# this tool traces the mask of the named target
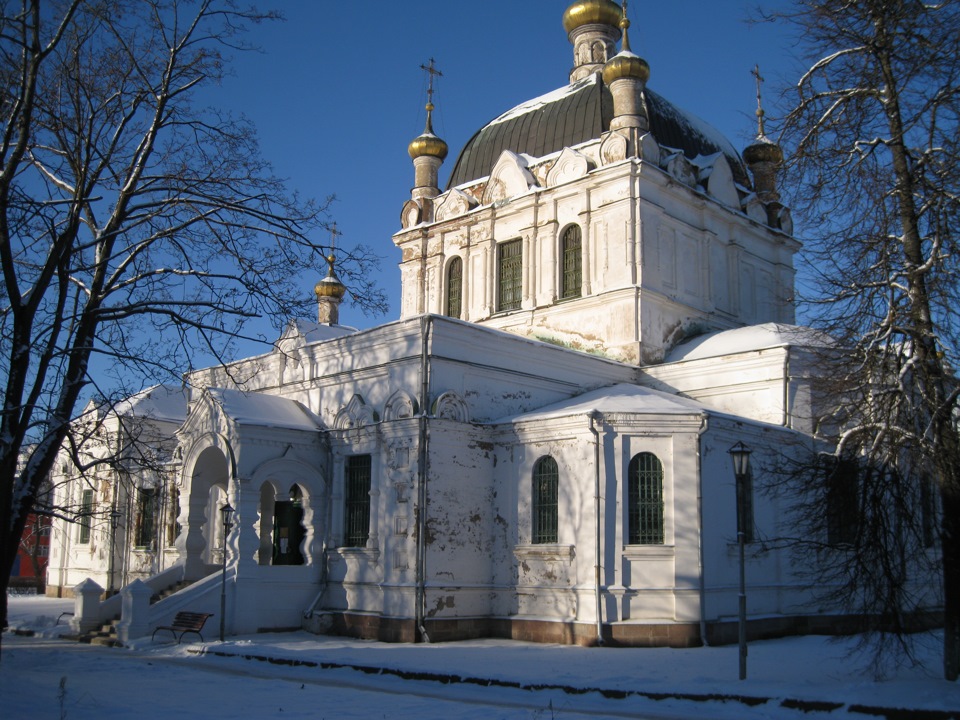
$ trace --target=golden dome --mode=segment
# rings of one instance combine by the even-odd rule
[[[432,112],[434,108],[432,102],[428,102],[426,107],[427,115],[426,124],[424,132],[410,143],[408,147],[408,152],[411,158],[415,159],[422,156],[432,156],[442,160],[448,155],[448,144],[433,133],[432,126]]]
[[[602,77],[605,84],[609,85],[615,80],[623,78],[632,78],[645,83],[649,78],[650,70],[648,63],[640,57],[628,52],[621,52],[609,60],[604,66],[602,73]]]
[[[572,4],[565,12],[563,18],[563,25],[568,34],[577,28],[587,24],[601,24],[615,27],[619,27],[619,23],[622,16],[621,6],[611,0],[581,0]]]
[[[749,165],[765,162],[779,164],[783,162],[783,151],[777,144],[771,141],[764,136],[760,136],[756,142],[746,147],[742,154],[744,161]]]
[[[330,297],[338,299],[342,299],[348,289],[339,280],[334,270],[334,257],[332,253],[327,258],[329,266],[328,275],[317,283],[314,290],[318,300],[325,297]]]
[[[448,154],[448,144],[440,138],[430,133],[425,133],[412,140],[408,147],[408,152],[411,158],[415,159],[422,156],[432,156],[443,160]]]

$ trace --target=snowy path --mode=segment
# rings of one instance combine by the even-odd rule
[[[817,636],[750,643],[749,679],[738,683],[736,646],[685,649],[587,648],[489,639],[430,645],[389,644],[291,632],[228,637],[227,641],[178,645],[146,638],[134,642],[134,649],[93,648],[55,639],[67,626],[55,624],[60,611],[72,609],[72,601],[10,597],[11,626],[39,633],[30,639],[4,634],[0,674],[0,716],[5,720],[60,719],[62,709],[67,720],[182,717],[227,718],[406,718],[571,719],[583,717],[710,718],[748,720],[865,720],[881,717],[960,720],[960,685],[938,679],[940,634],[916,637],[927,668],[905,665],[880,682],[869,676],[863,656],[850,656],[856,637],[834,642]],[[62,704],[60,698],[60,678],[66,678]],[[803,713],[795,704],[818,710]],[[890,708],[913,708],[892,714]]]
[[[13,637],[5,636],[0,672],[0,704],[7,720],[40,720],[60,718],[63,712],[68,720],[109,720],[135,716],[143,720],[177,717],[230,718],[367,718],[460,718],[464,720],[502,718],[506,720],[563,718],[569,720],[604,717],[649,720],[707,717],[688,708],[650,712],[627,700],[608,700],[593,694],[571,697],[560,691],[530,691],[462,685],[455,686],[352,671],[270,665],[237,658],[173,655],[87,646],[58,640]],[[743,717],[726,713],[712,717]],[[64,682],[61,702],[61,678]]]

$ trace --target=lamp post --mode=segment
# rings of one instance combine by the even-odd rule
[[[226,589],[227,538],[233,523],[234,508],[227,501],[220,509],[222,519],[223,533],[222,562],[222,574],[220,612],[220,641],[224,642],[225,632]]]
[[[115,559],[116,545],[116,533],[121,515],[120,511],[114,507],[110,512],[109,518],[111,531],[110,542],[110,549],[107,596],[113,595],[114,585]]]
[[[745,574],[745,557],[744,553],[745,539],[745,493],[751,450],[741,441],[739,441],[728,451],[732,458],[736,483],[736,503],[737,531],[739,558],[738,638],[739,644],[739,680],[745,680],[747,675],[746,607]]]

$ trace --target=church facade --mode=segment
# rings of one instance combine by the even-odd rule
[[[575,57],[567,86],[508,111],[478,131],[454,162],[446,190],[438,185],[448,146],[428,127],[409,146],[416,181],[393,239],[400,253],[401,311],[399,320],[361,332],[338,325],[337,307],[345,291],[333,268],[317,286],[318,321],[291,320],[272,353],[190,373],[182,420],[169,429],[164,475],[133,480],[144,490],[168,483],[170,530],[149,584],[177,580],[185,587],[151,608],[153,623],[166,621],[179,609],[218,611],[221,566],[226,578],[226,626],[229,633],[296,628],[406,642],[492,636],[560,642],[689,645],[734,638],[738,599],[737,504],[729,451],[739,441],[753,449],[753,478],[772,471],[782,454],[812,446],[816,334],[793,325],[793,256],[799,248],[774,182],[780,150],[761,133],[742,156],[717,132],[646,87],[650,67],[629,49],[628,24],[611,0],[581,0],[568,8],[563,21]],[[755,633],[805,630],[829,622],[794,575],[789,554],[762,541],[782,534],[788,510],[776,498],[752,491],[744,509],[750,613]],[[78,577],[70,551],[52,556],[47,592],[67,592]],[[63,549],[78,528],[63,524],[53,536]],[[229,528],[222,526],[219,509],[227,503],[236,511]]]

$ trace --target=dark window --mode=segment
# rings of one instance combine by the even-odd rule
[[[79,533],[78,542],[82,544],[89,543],[91,534],[93,507],[93,489],[86,489],[82,491],[80,512],[79,515]]]
[[[847,458],[837,459],[829,455],[826,473],[826,522],[828,543],[832,545],[853,544],[856,539],[859,523],[859,496],[858,487],[859,465],[855,460]]]
[[[171,487],[170,492],[170,516],[167,525],[167,545],[173,546],[182,529],[179,519],[181,509],[180,504],[180,494],[179,489],[175,487]]]
[[[157,490],[152,488],[143,488],[138,491],[135,542],[136,547],[152,548],[154,546],[156,525],[158,498]]]
[[[462,309],[462,286],[463,266],[461,258],[456,257],[451,260],[447,270],[446,298],[447,316],[455,318],[460,318]]]
[[[559,477],[557,463],[552,457],[546,456],[537,461],[533,471],[533,523],[532,542],[536,544],[543,543],[558,543],[558,481]]]
[[[518,239],[498,244],[498,260],[499,280],[497,304],[497,310],[502,311],[520,309],[522,296],[522,241]]]
[[[369,535],[370,513],[371,467],[371,455],[356,455],[347,458],[345,469],[345,482],[346,486],[344,546],[349,547],[365,547]]]
[[[272,565],[302,565],[305,561],[300,549],[305,536],[305,531],[302,524],[303,516],[303,494],[298,485],[294,484],[289,493],[289,500],[276,500],[274,509],[273,542],[273,550]]]
[[[572,225],[564,231],[562,238],[562,251],[563,269],[561,293],[561,299],[581,297],[582,271],[581,228],[576,225]]]
[[[637,455],[631,460],[628,470],[628,543],[632,545],[664,543],[663,495],[663,471],[661,463],[655,455],[645,452]]]

